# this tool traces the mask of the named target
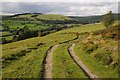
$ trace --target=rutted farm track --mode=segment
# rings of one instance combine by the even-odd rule
[[[2,78],[46,78],[51,78],[55,79],[60,78],[76,78],[88,80],[95,80],[99,78],[118,78],[118,67],[119,69],[118,60],[118,43],[116,40],[112,40],[113,36],[119,35],[113,30],[114,32],[111,32],[111,29],[107,31],[103,25],[101,24],[94,24],[92,25],[87,25],[79,27],[78,28],[76,24],[76,27],[65,30],[63,30],[41,37],[36,37],[19,41],[11,43],[0,45],[0,48],[2,45],[2,59],[0,60],[2,63],[2,70],[1,68],[2,74]],[[104,36],[103,34],[104,30],[106,32]]]
[[[99,77],[97,76],[93,73],[91,72],[89,68],[85,65],[84,64],[76,55],[74,51],[75,42],[74,44],[73,42],[72,46],[69,47],[68,50],[71,57],[75,62],[83,71],[86,75],[86,77],[87,75],[90,79],[95,80]]]
[[[52,78],[52,66],[53,62],[52,58],[54,58],[52,56],[53,52],[57,47],[58,46],[60,45],[56,45],[54,46],[50,49],[48,50],[45,62],[45,71],[44,75],[45,73],[45,78]]]
[[[65,42],[60,42],[59,44],[52,46],[46,51],[46,55],[44,59],[43,60],[43,67],[41,68],[43,68],[41,72],[43,72],[41,76],[43,78],[52,78],[52,66],[53,62],[52,57],[53,59],[52,55],[55,49],[61,44],[67,43],[71,41],[73,41],[77,39],[78,39],[79,35],[75,33],[68,33],[71,34],[75,34],[76,36],[76,37],[70,40],[64,41]],[[69,34],[67,33],[61,33],[64,34]]]
[[[70,40],[63,42],[60,43],[56,45],[52,46],[47,50],[46,57],[44,59],[43,64],[44,66],[43,67],[44,71],[42,72],[44,72],[42,77],[47,78],[53,78],[52,74],[53,64],[54,60],[53,62],[53,56],[52,58],[55,49],[60,45],[63,44],[71,42],[78,39],[79,35],[77,34],[76,33],[77,37],[71,40]],[[68,47],[68,52],[71,57],[74,61],[79,67],[87,77],[93,80],[96,80],[98,77],[90,71],[87,67],[87,66],[84,65],[80,59],[76,56],[74,52],[74,48],[75,44],[72,44],[72,46]]]
[[[25,41],[24,41],[25,43],[23,44],[22,45],[20,41],[19,43],[21,44],[18,48],[18,45],[17,47],[18,43],[14,43],[15,44],[17,44],[17,45],[10,46],[4,49],[5,53],[2,57],[2,63],[4,60],[4,66],[2,66],[3,74],[3,78],[32,78],[30,77],[39,78],[44,78],[45,68],[44,64],[46,59],[47,55],[46,56],[47,53],[51,48],[53,46],[56,44],[60,44],[69,42],[70,41],[74,40],[78,38],[79,37],[75,35],[77,34],[70,33],[72,34],[68,33],[70,34],[66,33],[68,34],[64,33],[64,34],[59,33],[61,34],[54,35],[60,37],[60,39],[55,37],[52,37],[52,38],[48,36],[49,40],[45,42],[46,38],[46,36],[44,41],[44,39],[39,41],[38,40],[42,38],[40,38],[36,40],[38,42],[35,42],[24,44],[27,42]],[[7,54],[8,49],[12,51],[8,53]],[[24,45],[26,46],[21,46]],[[35,39],[33,40],[35,41]],[[9,73],[8,71],[9,69]],[[64,42],[61,42],[62,41]]]
[[[93,80],[97,80],[98,77],[91,72],[87,67],[88,66],[86,66],[82,63],[83,62],[79,60],[79,59],[75,54],[73,50],[74,46],[74,44],[68,48],[68,51],[71,57],[74,61],[80,68],[80,70],[81,68],[84,74],[85,72],[85,75],[89,78]],[[57,45],[56,45],[50,48],[48,51],[45,61],[45,66],[44,64],[45,69],[44,74],[44,78],[53,78],[52,75],[52,71],[53,67],[52,69],[53,61],[52,59],[53,57],[52,58],[53,52],[60,44],[59,44]]]
[[[18,64],[15,68],[16,71],[19,68],[21,68],[25,66],[26,65],[25,69],[20,70],[23,71],[22,73],[18,74],[15,73],[15,70],[13,76],[15,75],[15,76],[20,78],[22,77],[26,77],[30,76],[31,77],[35,75],[33,74],[38,74],[34,76],[37,76],[39,78],[54,78],[53,75],[53,71],[54,67],[53,69],[54,62],[53,53],[55,54],[54,52],[57,48],[58,47],[62,45],[64,45],[67,47],[64,49],[63,47],[63,49],[67,51],[67,53],[65,53],[66,57],[65,58],[63,54],[63,56],[67,63],[67,64],[74,66],[74,67],[67,69],[67,67],[65,68],[66,72],[67,73],[68,73],[66,77],[68,78],[72,76],[74,73],[74,78],[78,77],[81,78],[81,77],[84,78],[84,77],[87,78],[98,78],[96,77],[91,77],[88,72],[84,71],[83,67],[82,70],[81,67],[74,57],[73,55],[72,57],[69,50],[66,50],[69,48],[68,45],[66,46],[65,44],[70,44],[70,45],[76,41],[79,37],[79,34],[77,33],[61,33],[64,34],[75,34],[76,36],[74,38],[65,40],[65,41],[54,44],[49,45],[49,43],[39,43],[34,46],[36,47],[27,47],[27,49],[23,50],[22,51],[17,53],[10,57],[11,58],[16,58],[15,63],[14,61],[13,59],[13,63],[14,62],[12,65],[14,65],[18,62],[20,62],[21,64],[19,67]],[[74,69],[78,71],[76,72],[79,73],[80,70],[80,72],[80,74],[78,75],[75,75],[76,71],[75,73]],[[26,64],[22,63],[22,61],[23,61],[27,62],[28,63]],[[34,70],[34,69],[38,69],[36,73]],[[19,55],[19,53],[23,53],[23,55]],[[41,51],[42,57],[39,53],[40,53]],[[6,72],[3,74],[7,74],[7,70]],[[7,65],[11,67],[10,68],[13,66],[9,65]],[[33,71],[35,72],[31,72],[31,70]],[[9,76],[10,72],[9,74],[6,76]],[[73,70],[71,73],[72,68]],[[38,51],[37,52],[37,53],[34,52]],[[72,63],[72,64],[70,63],[71,61]],[[83,74],[81,75],[80,75],[81,73]],[[32,59],[30,58],[33,57]],[[27,61],[32,61],[30,62]],[[38,52],[39,50],[40,52]],[[12,63],[12,59],[11,62]],[[77,69],[81,69],[79,70]],[[43,51],[45,52],[42,52]],[[40,56],[37,56],[38,55]],[[27,57],[29,58],[26,58]],[[67,58],[68,57],[70,58]],[[62,61],[62,58],[61,59]]]

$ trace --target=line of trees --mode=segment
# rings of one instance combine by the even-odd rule
[[[40,30],[29,30],[27,26],[26,26],[22,28],[17,27],[19,28],[12,30],[11,30],[8,32],[12,33],[13,37],[13,39],[9,41],[8,41],[4,38],[2,38],[2,42],[1,43],[3,44],[17,41],[22,40],[29,38],[40,36],[41,37],[54,32],[67,28],[73,27],[74,26],[68,25],[67,24],[62,26],[54,25],[52,27]],[[7,31],[8,31],[8,30],[7,29]]]

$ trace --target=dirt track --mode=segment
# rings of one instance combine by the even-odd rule
[[[52,63],[53,65],[52,56],[53,52],[57,47],[59,45],[57,45],[53,46],[50,50],[48,50],[46,59],[45,62],[46,60],[45,69],[45,78],[52,78]]]
[[[94,80],[98,80],[98,77],[90,71],[88,67],[84,65],[80,59],[75,55],[74,49],[75,43],[73,45],[68,48],[69,52],[69,53],[74,60],[85,73],[90,79]]]

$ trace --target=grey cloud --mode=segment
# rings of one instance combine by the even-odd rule
[[[116,5],[118,3],[108,2],[98,2],[100,3],[96,2],[88,3],[89,2],[85,3],[86,2],[82,3],[75,3],[77,2],[72,3],[66,2],[68,3],[64,2],[45,2],[47,3],[41,2],[37,3],[35,2],[31,3],[33,2],[26,3],[28,2],[19,3],[21,2],[13,2],[9,3],[11,2],[7,3],[9,2],[6,2],[2,3],[2,13],[14,14],[17,13],[35,13],[33,12],[40,13],[49,13],[53,14],[52,13],[67,15],[83,15],[83,16],[94,14],[92,15],[99,14],[103,14],[105,11],[104,10],[110,9],[115,12],[117,12]]]

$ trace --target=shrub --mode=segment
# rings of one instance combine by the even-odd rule
[[[111,66],[114,68],[118,68],[119,62],[117,61],[113,62],[112,61]]]
[[[0,42],[0,43],[4,44],[8,42],[7,41],[5,38],[2,38]]]
[[[94,52],[94,56],[99,62],[101,60],[102,56],[102,54],[96,52],[95,54]]]
[[[86,53],[90,53],[89,54],[93,51],[92,45],[88,45],[90,46],[87,46],[86,51]]]
[[[31,17],[37,17],[38,15],[39,14],[35,14],[31,15]]]
[[[40,46],[46,44],[44,43],[39,43],[35,46]]]
[[[94,57],[101,63],[105,65],[108,65],[113,62],[113,60],[110,55],[111,53],[112,52],[108,50],[108,51],[101,49],[102,50],[97,50],[95,54],[94,52]]]
[[[20,50],[22,51],[15,53],[17,54],[13,54],[6,58],[4,59],[7,60],[17,60],[21,57],[27,55],[25,54],[31,51],[29,50]]]
[[[103,56],[101,60],[101,63],[106,65],[110,65],[108,64],[112,63],[113,60],[112,59],[110,56]]]
[[[86,50],[86,53],[90,53],[89,54],[98,48],[98,44],[95,44],[91,41],[90,41],[86,43],[84,48],[82,49]]]

